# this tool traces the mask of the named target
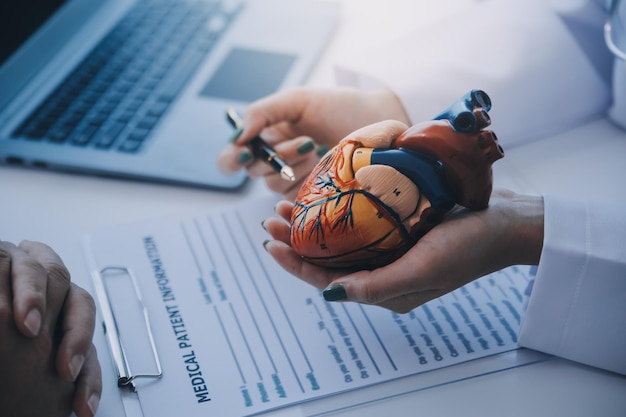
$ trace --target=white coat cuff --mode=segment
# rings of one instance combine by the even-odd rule
[[[545,218],[544,245],[538,270],[519,337],[519,345],[594,366],[626,374],[626,252],[623,240],[626,221],[618,208],[577,201],[569,201],[546,196],[544,200]]]

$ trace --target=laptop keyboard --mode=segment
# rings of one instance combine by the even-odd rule
[[[241,9],[241,5],[221,2],[157,0],[153,1],[140,1],[134,7],[42,104],[13,132],[12,137],[35,141],[42,141],[130,153],[138,152],[152,131],[158,124],[186,83],[215,43]]]

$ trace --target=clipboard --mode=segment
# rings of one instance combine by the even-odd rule
[[[161,363],[153,334],[148,311],[144,304],[137,280],[132,269],[124,266],[109,266],[92,272],[95,290],[103,318],[103,327],[117,374],[117,383],[120,388],[128,388],[135,393],[137,388],[135,383],[136,379],[160,379],[163,374]],[[116,317],[111,292],[107,287],[105,280],[113,277],[120,279],[126,278],[131,285],[137,309],[142,315],[145,334],[150,348],[154,369],[145,371],[141,370],[135,371],[131,366],[131,360],[125,347],[120,326],[121,321]]]

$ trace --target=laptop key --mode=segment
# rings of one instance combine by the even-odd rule
[[[72,144],[82,146],[86,146],[90,142],[97,130],[98,126],[89,124],[83,128],[72,136],[70,140]]]
[[[57,126],[53,127],[47,136],[48,141],[55,143],[61,143],[65,142],[70,135],[73,129],[73,126],[66,124],[62,124]]]
[[[129,138],[127,138],[118,148],[119,151],[123,152],[134,153],[138,151],[143,143],[143,141]]]
[[[97,135],[94,141],[94,146],[99,149],[107,149],[111,148],[111,147],[125,127],[127,125],[124,123],[115,122],[105,128],[99,135]]]
[[[158,117],[152,116],[148,114],[141,118],[137,125],[138,128],[147,130],[148,131],[152,130],[155,126],[158,123],[159,119]]]
[[[153,116],[159,118],[164,114],[169,107],[169,106],[168,102],[159,101],[155,101],[148,107],[147,112],[148,115]]]

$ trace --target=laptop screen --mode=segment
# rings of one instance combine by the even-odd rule
[[[20,47],[47,19],[67,1],[65,0],[21,0],[17,1],[0,1],[0,67],[12,53]]]

